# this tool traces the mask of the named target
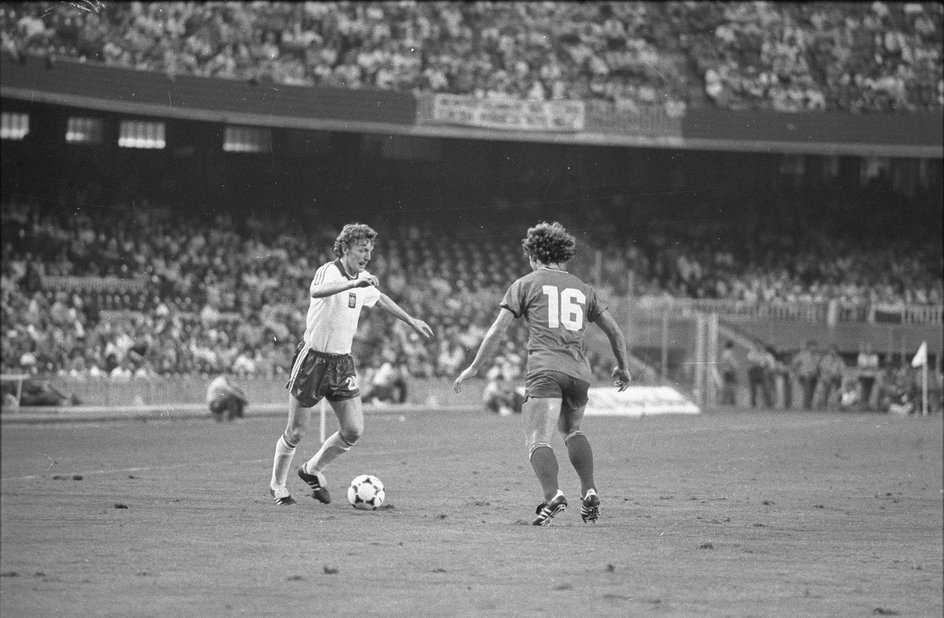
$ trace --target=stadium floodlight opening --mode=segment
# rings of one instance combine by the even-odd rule
[[[224,130],[223,151],[228,152],[257,153],[267,153],[271,151],[272,143],[271,130],[267,128],[260,128],[237,126],[226,126]]]
[[[0,121],[0,139],[9,140],[23,140],[29,132],[30,128],[29,121],[29,115],[24,113],[17,113],[3,112]]]
[[[166,145],[166,126],[164,122],[160,122],[136,120],[122,120],[120,124],[118,146],[128,148],[151,149],[164,149]]]
[[[99,144],[102,142],[103,130],[103,120],[99,118],[81,117],[70,116],[67,121],[67,128],[65,138],[67,143],[80,144]]]

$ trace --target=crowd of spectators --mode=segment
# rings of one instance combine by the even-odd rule
[[[853,239],[830,236],[817,228],[793,236],[770,226],[759,229],[732,228],[725,225],[681,222],[644,234],[632,234],[620,245],[607,247],[605,264],[616,293],[630,292],[625,273],[634,272],[634,295],[667,294],[674,297],[739,301],[744,305],[836,302],[851,315],[867,316],[869,308],[879,306],[944,305],[944,290],[941,278],[941,246],[932,242],[919,242],[906,238],[890,239],[878,246],[870,247]]]
[[[912,366],[910,355],[896,355],[883,361],[867,346],[862,346],[857,356],[847,353],[844,358],[836,345],[825,346],[811,338],[798,350],[777,351],[758,341],[751,343],[743,360],[731,353],[735,347],[734,341],[726,341],[719,366],[718,381],[722,389],[721,405],[741,405],[757,408],[820,410],[835,412],[874,411],[903,415],[922,413],[923,394],[922,369]],[[929,376],[928,393],[928,412],[939,413],[942,404],[942,375],[933,373]],[[743,401],[738,400],[738,388],[743,387]]]
[[[288,217],[235,219],[222,213],[210,218],[153,207],[62,210],[8,200],[3,203],[2,290],[3,370],[127,380],[154,375],[233,372],[239,375],[281,375],[304,326],[305,293],[315,268],[330,258],[336,227],[301,223]],[[606,297],[628,293],[728,299],[757,304],[838,298],[853,303],[888,301],[940,305],[942,297],[940,238],[926,246],[912,238],[907,251],[895,251],[894,246],[824,236],[811,229],[800,235],[677,223],[665,228],[636,229],[620,243],[594,244],[602,260],[585,259],[574,271],[594,282]],[[438,335],[426,342],[381,312],[364,312],[355,341],[361,365],[379,367],[385,359],[396,358],[410,376],[452,376],[465,365],[483,337],[502,292],[526,267],[514,231],[496,223],[475,233],[447,233],[419,222],[383,227],[371,270],[380,275],[385,291],[412,314],[423,317]],[[520,369],[526,329],[517,322],[497,363],[511,361],[506,373]],[[624,284],[632,271],[637,287],[629,291]],[[588,262],[602,266],[595,273]]]
[[[718,106],[735,109],[762,106],[781,111],[837,109],[851,111],[904,111],[940,109],[944,95],[944,82],[941,77],[942,55],[942,7],[933,3],[867,2],[770,3],[766,2],[695,3],[689,10],[676,12],[682,23],[683,42],[704,80],[705,92]]]
[[[6,3],[0,10],[0,32],[4,51],[16,57],[35,55],[76,58],[119,66],[177,74],[348,88],[372,88],[537,100],[561,99],[602,101],[628,107],[655,106],[674,114],[705,103],[736,109],[883,111],[940,110],[944,104],[942,4],[877,2],[868,3],[678,2],[523,2],[306,2],[302,3],[146,2],[115,3],[83,2]]]
[[[35,372],[126,379],[164,374],[217,373],[230,370],[239,375],[280,375],[304,326],[304,292],[316,267],[330,259],[335,229],[313,226],[301,232],[296,223],[250,218],[237,226],[228,215],[201,222],[159,210],[104,210],[94,214],[42,212],[35,204],[3,204],[4,235],[2,269],[3,368]],[[413,314],[423,316],[438,333],[434,342],[424,342],[383,314],[366,311],[355,339],[366,365],[378,365],[388,355],[402,360],[411,376],[450,376],[467,361],[467,351],[477,346],[485,331],[479,318],[492,308],[506,278],[490,261],[507,258],[509,249],[484,242],[469,250],[465,260],[447,252],[445,239],[422,239],[415,228],[400,238],[385,238],[371,269],[383,274],[385,291]],[[77,283],[69,277],[93,278],[93,288],[87,278]]]

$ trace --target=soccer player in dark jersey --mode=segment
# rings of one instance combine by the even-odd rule
[[[361,436],[364,426],[361,396],[353,360],[350,353],[362,308],[376,306],[406,323],[420,336],[427,338],[433,334],[426,322],[411,316],[379,289],[379,280],[365,269],[372,255],[376,232],[366,224],[352,223],[344,226],[332,249],[338,258],[318,268],[309,287],[309,305],[304,336],[296,349],[287,386],[290,392],[287,426],[276,446],[269,492],[277,505],[291,505],[296,503],[286,486],[288,474],[296,449],[306,430],[310,417],[311,408],[324,398],[331,404],[339,423],[339,430],[326,439],[316,454],[296,470],[296,475],[312,489],[312,497],[323,503],[330,503],[330,497],[322,470],[351,448]]]
[[[624,335],[605,305],[598,298],[593,288],[565,270],[566,263],[576,254],[575,238],[559,223],[541,223],[529,229],[522,244],[533,272],[513,282],[503,297],[497,317],[487,332],[472,362],[455,380],[454,389],[459,393],[463,381],[476,374],[497,349],[505,332],[513,319],[524,317],[529,323],[528,355],[526,377],[526,397],[522,413],[530,461],[543,490],[543,501],[537,508],[533,525],[546,525],[569,504],[558,484],[558,462],[550,442],[555,428],[562,434],[570,461],[579,477],[581,485],[581,515],[584,522],[594,522],[598,519],[600,501],[594,480],[592,448],[581,429],[592,373],[585,351],[584,339],[589,322],[599,325],[608,338],[617,361],[613,376],[619,391],[625,390],[631,378],[628,368],[628,354]]]

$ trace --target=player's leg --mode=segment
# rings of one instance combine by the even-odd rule
[[[581,426],[588,401],[589,383],[569,376],[562,388],[560,413],[557,422],[557,428],[563,437],[569,458],[581,482],[581,496],[586,495],[587,491],[596,489],[593,477],[594,466],[593,455],[588,439],[581,430]]]
[[[305,434],[310,418],[310,409],[321,400],[321,383],[324,376],[325,364],[320,359],[317,353],[307,347],[303,341],[297,347],[293,358],[289,381],[286,385],[290,392],[287,426],[276,446],[270,490],[277,504],[295,504],[286,487],[288,472],[291,467],[296,448]]]
[[[326,486],[326,479],[323,472],[332,462],[345,453],[355,444],[362,435],[364,426],[363,417],[363,407],[360,397],[355,397],[349,399],[332,401],[331,404],[339,423],[339,430],[335,432],[324,441],[317,452],[304,464],[297,471],[299,477],[312,488],[312,497],[324,503],[328,503],[332,500]]]
[[[298,469],[298,476],[313,489],[312,497],[324,503],[330,502],[330,496],[325,486],[326,482],[323,471],[327,466],[351,448],[361,436],[364,428],[363,409],[355,368],[350,354],[339,357],[331,357],[325,374],[329,384],[326,394],[339,423],[339,430],[327,438],[314,456]]]
[[[551,444],[554,428],[559,410],[559,400],[548,398],[529,398],[523,405],[523,418],[525,426],[526,441],[529,449],[529,457],[533,470],[541,485],[545,501],[551,500],[559,489],[558,480],[559,466]]]
[[[598,519],[600,502],[594,478],[594,462],[592,449],[589,441],[585,434],[581,431],[580,426],[585,409],[585,405],[575,410],[562,410],[557,429],[564,435],[564,442],[568,452],[569,460],[577,473],[581,484],[581,516],[584,522],[590,521],[594,522]]]
[[[567,505],[566,499],[558,484],[559,464],[550,442],[553,434],[560,408],[560,400],[555,398],[539,398],[529,397],[523,405],[522,413],[531,466],[542,487],[544,501],[536,508],[537,517],[532,521],[532,525],[547,525],[554,516],[565,509]]]
[[[319,450],[304,466],[305,471],[311,474],[320,473],[331,463],[348,451],[362,436],[364,428],[363,406],[360,396],[353,398],[330,402],[339,423],[339,430],[334,433],[326,439]]]
[[[273,470],[270,482],[270,492],[277,504],[294,504],[295,502],[288,491],[286,485],[288,472],[291,468],[292,463],[297,446],[303,437],[310,419],[310,407],[305,407],[294,396],[290,394],[288,417],[286,427],[276,446],[273,464]]]
[[[594,522],[598,519],[600,502],[594,478],[594,461],[592,449],[588,439],[581,429],[588,398],[589,383],[572,378],[563,390],[561,409],[557,424],[557,428],[563,436],[569,459],[578,475],[581,485],[581,516],[584,522]]]
[[[575,410],[562,410],[558,422],[558,429],[562,435],[568,452],[568,457],[580,480],[581,486],[581,495],[585,495],[588,490],[597,488],[594,481],[594,464],[592,448],[587,437],[580,429],[585,407],[585,405]]]

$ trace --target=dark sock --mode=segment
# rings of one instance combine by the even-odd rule
[[[581,482],[581,498],[585,495],[587,490],[595,487],[593,475],[594,471],[593,453],[589,442],[585,435],[581,433],[570,434],[565,441],[567,448],[570,461],[578,475]]]

